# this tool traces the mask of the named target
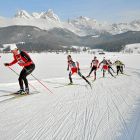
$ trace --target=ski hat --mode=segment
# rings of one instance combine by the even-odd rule
[[[9,45],[10,47],[11,52],[13,50],[17,50],[18,49],[16,45],[17,44],[11,44]]]
[[[68,54],[67,59],[71,58],[71,55],[69,55]]]
[[[66,56],[69,57],[71,57],[71,55]]]

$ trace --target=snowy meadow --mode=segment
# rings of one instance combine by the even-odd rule
[[[30,75],[28,78],[30,84],[34,86],[38,92],[27,96],[16,97],[10,94],[18,90],[19,89],[18,82],[18,76],[7,67],[2,64],[13,60],[12,54],[1,54],[0,72],[1,76],[0,81],[0,139],[5,140],[78,140],[139,140],[140,136],[140,93],[139,95],[140,87],[140,54],[134,54],[112,53],[107,53],[104,55],[96,55],[100,62],[105,57],[113,62],[118,59],[122,61],[125,64],[124,75],[120,75],[115,78],[111,77],[106,71],[106,77],[102,79],[102,73],[101,69],[97,69],[97,80],[93,82],[93,74],[88,79],[92,84],[92,90],[81,78],[76,75],[73,75],[73,80],[76,85],[66,86],[69,82],[68,76],[69,72],[67,70],[67,54],[43,53],[35,53],[30,55],[36,65],[36,69],[33,73],[40,81],[50,89],[54,93],[51,93],[47,90]],[[83,53],[79,54],[71,53],[74,61],[78,61],[80,64],[80,68],[83,75],[88,75],[90,68],[90,63],[94,56],[93,54]],[[16,64],[10,68],[12,68],[18,73],[20,73],[21,67]],[[34,88],[30,87],[31,94],[35,92]]]

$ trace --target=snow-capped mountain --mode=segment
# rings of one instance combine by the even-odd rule
[[[43,13],[41,16],[41,18],[44,18],[45,19],[49,17],[51,19],[55,21],[61,22],[60,21],[59,17],[55,14],[54,13],[50,8],[48,11]]]
[[[19,10],[15,16],[15,18],[22,18],[27,19],[31,19],[32,17],[29,13],[24,10],[21,10],[20,12]]]
[[[49,19],[56,21],[60,22],[60,21],[59,17],[55,14],[54,14],[53,10],[49,9],[48,11],[39,13],[35,12],[34,12],[31,14],[30,14],[24,10],[18,11],[16,15],[15,14],[15,18],[31,19],[44,19],[51,20]]]
[[[136,20],[129,23],[118,23],[110,24],[105,22],[101,23],[95,19],[93,19],[86,17],[81,16],[75,19],[69,19],[63,23],[60,19],[53,11],[53,10],[50,9],[48,10],[49,11],[37,13],[39,12],[34,12],[30,14],[26,11],[24,10],[18,11],[14,18],[9,19],[7,18],[0,18],[0,27],[12,26],[13,25],[35,26],[39,28],[44,30],[48,30],[54,28],[61,28],[69,30],[81,36],[91,35],[98,36],[98,35],[106,33],[106,32],[114,35],[115,34],[120,34],[129,31],[140,31],[140,20]]]
[[[89,34],[93,34],[94,35],[106,32],[108,32],[112,34],[119,34],[129,31],[140,31],[140,20],[136,20],[129,23],[116,23],[112,24],[104,23],[99,23],[97,20],[88,18],[86,17],[81,16],[75,19],[70,21],[70,19],[68,22],[77,28],[80,29],[81,34],[82,32],[89,35]]]
[[[87,27],[91,28],[95,28],[102,27],[102,24],[98,23],[97,20],[93,19],[91,19],[87,17],[85,17],[81,16],[73,20],[69,21],[70,23],[78,27],[86,27],[89,28]]]
[[[140,20],[135,20],[129,23],[121,23],[115,24],[117,23],[110,25],[110,26],[108,31],[113,34],[118,34],[123,33],[129,31],[140,31]]]
[[[78,29],[79,29],[79,32],[78,33],[82,35],[96,35],[106,32],[106,29],[108,25],[104,23],[99,23],[97,20],[86,17],[81,16],[73,20],[68,20],[68,23],[72,25]]]

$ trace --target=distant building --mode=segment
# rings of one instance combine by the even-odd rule
[[[87,51],[91,54],[99,54],[104,55],[106,53],[101,49],[92,49]]]

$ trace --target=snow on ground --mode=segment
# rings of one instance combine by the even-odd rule
[[[131,53],[140,54],[140,43],[134,43],[136,44],[132,44],[126,45],[123,51],[123,52],[127,53]]]
[[[30,88],[32,95],[16,97],[8,94],[18,90],[17,76],[9,69],[3,66],[3,62],[8,62],[12,60],[12,54],[1,54],[0,73],[1,73],[0,86],[0,139],[5,140],[78,140],[139,140],[140,136],[140,93],[139,95],[140,87],[140,67],[139,63],[140,55],[135,55],[116,53],[106,53],[106,58],[113,60],[120,59],[126,64],[125,73],[128,75],[120,75],[116,78],[111,77],[107,72],[105,78],[102,78],[102,73],[100,68],[97,73],[97,80],[93,83],[93,77],[88,78],[92,85],[92,89],[80,78],[74,74],[73,79],[75,85],[67,86],[65,85],[69,82],[67,68],[66,54],[56,54],[43,53],[39,54],[30,54],[36,65],[36,69],[33,73],[36,77],[40,79],[42,83],[46,85],[53,93],[48,91],[32,77],[29,75],[30,83],[41,93],[35,93],[34,89]],[[88,75],[91,60],[94,55],[83,53],[85,54],[71,54],[74,60],[80,61],[81,72],[85,75]],[[19,66],[16,65],[11,67],[19,73]],[[96,55],[101,62],[103,56]]]

